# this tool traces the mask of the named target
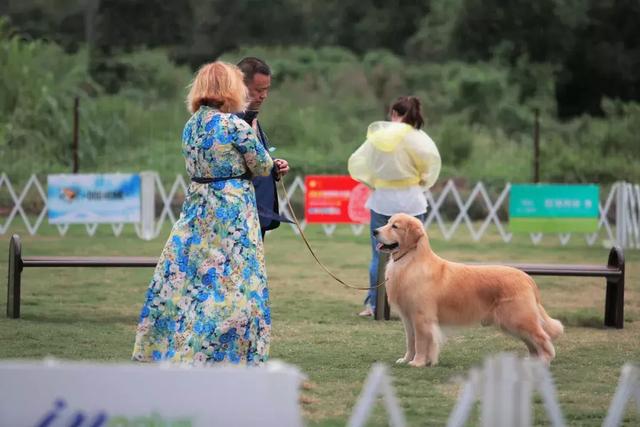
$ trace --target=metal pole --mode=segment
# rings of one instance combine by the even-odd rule
[[[390,316],[390,309],[386,294],[386,286],[382,285],[377,288],[376,301],[376,307],[374,315],[375,320],[389,320]],[[379,283],[385,279],[385,271],[389,258],[389,254],[384,252],[379,252],[379,258],[377,274],[377,282]]]
[[[624,298],[625,276],[625,262],[623,249],[618,246],[613,246],[610,251],[607,266],[621,270],[621,275],[616,277],[607,277],[606,282],[605,308],[604,323],[606,327],[613,327],[618,329],[622,329],[624,325]]]
[[[534,112],[535,117],[534,122],[534,156],[533,162],[534,172],[533,183],[539,183],[540,181],[539,168],[540,170],[539,159],[540,155],[539,150],[539,109],[535,107]]]
[[[73,140],[72,144],[73,160],[73,174],[77,173],[79,168],[78,161],[78,118],[79,102],[79,98],[76,96],[74,99],[73,125]]]
[[[20,318],[20,304],[21,282],[21,273],[23,269],[21,251],[21,243],[19,235],[15,234],[10,238],[8,268],[7,301],[7,318]]]

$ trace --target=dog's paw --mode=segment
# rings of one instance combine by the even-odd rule
[[[434,363],[430,360],[417,360],[415,359],[411,361],[408,364],[413,367],[431,367],[436,365],[437,363],[437,359]]]

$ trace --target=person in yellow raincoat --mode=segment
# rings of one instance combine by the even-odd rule
[[[372,254],[369,274],[370,289],[365,300],[365,307],[359,316],[372,316],[375,311],[377,292],[379,255],[376,246],[373,230],[386,224],[390,217],[398,212],[415,216],[424,222],[426,218],[427,202],[425,193],[437,180],[441,167],[441,159],[435,143],[424,131],[420,130],[424,123],[420,100],[415,96],[399,97],[390,108],[390,121],[377,121],[369,125],[366,140],[349,158],[348,169],[352,178],[365,184],[373,189],[366,206],[371,212],[370,231]]]

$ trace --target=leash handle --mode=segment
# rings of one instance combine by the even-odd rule
[[[370,286],[364,287],[354,286],[345,282],[328,269],[320,260],[312,248],[307,239],[292,207],[290,201],[287,191],[282,179],[279,181],[285,197],[290,213],[304,243],[315,260],[326,273],[339,283],[348,288],[359,290],[368,290],[372,288]],[[374,290],[385,284],[386,279],[374,286]]]

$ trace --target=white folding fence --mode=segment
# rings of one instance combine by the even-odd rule
[[[449,417],[447,427],[461,427],[466,425],[475,402],[481,401],[481,427],[530,427],[533,421],[532,410],[533,395],[536,391],[541,395],[546,413],[551,425],[555,427],[565,427],[564,417],[557,401],[555,388],[550,372],[540,360],[530,358],[522,359],[511,353],[503,353],[486,359],[483,368],[472,368],[455,407]]]
[[[440,190],[425,193],[430,207],[425,224],[427,228],[437,227],[446,240],[453,238],[457,233],[468,232],[474,241],[479,241],[486,235],[490,226],[494,226],[502,240],[507,243],[513,238],[499,212],[506,212],[511,185],[507,185],[492,198],[490,192],[484,183],[478,181],[468,194],[462,189],[457,187],[453,180],[448,180]],[[608,246],[615,242],[622,247],[640,249],[640,185],[623,182],[617,182],[607,190],[603,187],[599,208],[598,232],[581,235],[589,247],[601,241]],[[175,223],[177,208],[187,191],[187,183],[182,175],[177,175],[174,181],[165,184],[156,172],[142,172],[142,223],[133,225],[139,237],[149,240],[158,237],[165,223]],[[37,234],[45,220],[47,209],[46,193],[38,177],[33,174],[20,189],[15,188],[7,175],[2,173],[0,177],[0,201],[6,201],[1,207],[6,215],[3,222],[0,210],[0,235],[7,233],[13,222],[21,220],[31,235]],[[292,217],[286,201],[297,201],[296,207],[303,198],[305,191],[303,177],[297,176],[287,182],[287,194],[279,194],[282,215]],[[572,233],[561,233],[556,235],[561,245],[566,245],[572,237]],[[330,235],[337,229],[337,224],[323,224],[322,228],[326,235]],[[355,236],[367,231],[366,225],[350,225]],[[545,235],[541,233],[530,233],[532,244],[539,244]],[[120,236],[124,224],[109,224],[115,236]],[[99,224],[86,224],[85,228],[88,235],[93,236]],[[69,225],[56,225],[61,236],[68,231]],[[303,229],[307,224],[301,212],[296,212]],[[24,203],[28,201],[32,207],[28,210]],[[457,213],[451,218],[451,210]],[[482,211],[481,217],[477,215],[478,210]]]
[[[640,413],[640,366],[628,363],[623,366],[619,382],[615,393],[609,408],[608,413],[602,427],[615,427],[621,424],[625,414],[625,410],[630,400],[634,400],[637,413]]]
[[[567,425],[558,399],[553,379],[548,367],[536,358],[520,358],[513,353],[500,353],[486,358],[482,366],[472,368],[466,377],[455,406],[449,415],[446,427],[462,427],[469,424],[475,404],[479,403],[479,424],[483,427],[531,427],[535,422],[545,421],[553,427],[563,427]],[[405,427],[407,424],[387,367],[378,363],[373,365],[348,422],[347,427],[365,427],[374,407],[380,399],[387,414],[388,424],[393,427]],[[622,424],[630,401],[635,401],[636,413],[633,417],[640,415],[640,367],[627,362],[623,367],[619,382],[606,416],[603,421],[603,427],[616,427]],[[534,420],[534,397],[536,393],[540,396],[547,420]]]

